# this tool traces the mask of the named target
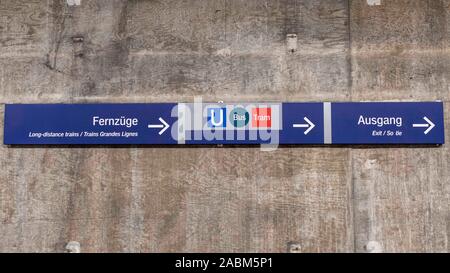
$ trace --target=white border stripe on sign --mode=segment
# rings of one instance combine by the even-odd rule
[[[324,144],[332,144],[332,128],[331,109],[331,102],[325,102],[323,103],[324,129]]]

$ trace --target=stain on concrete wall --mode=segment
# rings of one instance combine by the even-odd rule
[[[450,221],[450,151],[446,145],[440,148],[418,147],[365,148],[285,147],[267,153],[254,148],[189,147],[185,148],[115,147],[9,147],[2,145],[0,149],[0,251],[30,251],[65,252],[70,241],[79,242],[81,251],[165,251],[296,252],[449,251]],[[450,0],[383,1],[378,5],[371,5],[365,0],[255,0],[207,1],[83,0],[77,5],[64,0],[0,0],[0,103],[144,102],[192,101],[195,96],[202,96],[204,101],[271,101],[443,100],[448,104],[450,97],[449,78]],[[296,50],[288,50],[287,36],[297,34]]]

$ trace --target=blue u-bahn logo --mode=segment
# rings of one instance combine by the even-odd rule
[[[208,108],[207,111],[208,117],[207,115],[208,126],[212,128],[219,127],[226,127],[226,108]]]

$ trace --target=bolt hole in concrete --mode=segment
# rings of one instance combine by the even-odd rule
[[[381,0],[367,0],[367,4],[370,6],[376,6],[381,5]]]
[[[288,245],[288,252],[291,253],[301,253],[302,248],[301,247],[300,243],[296,242],[289,242]]]
[[[73,43],[83,43],[84,41],[84,37],[82,36],[73,36],[72,39]]]
[[[66,251],[69,253],[80,253],[81,251],[80,243],[76,241],[70,241],[66,246]]]
[[[297,49],[297,35],[295,34],[287,34],[286,38],[287,42],[287,48],[289,52],[294,53]]]
[[[380,243],[376,241],[369,241],[365,247],[367,252],[370,253],[382,253],[383,251],[383,249]]]
[[[71,6],[77,6],[81,5],[81,0],[66,0],[68,5]]]

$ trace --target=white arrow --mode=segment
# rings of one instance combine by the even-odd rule
[[[161,135],[170,127],[168,123],[166,122],[160,117],[159,120],[162,124],[156,124],[154,125],[150,124],[149,123],[148,128],[163,128],[159,131],[159,135]]]
[[[413,124],[413,127],[425,128],[429,128],[423,132],[425,133],[423,134],[428,134],[435,126],[435,124],[430,120],[426,117],[423,117],[423,119],[428,123],[426,124]]]
[[[305,130],[304,134],[306,135],[315,127],[315,123],[314,125],[307,117],[304,117],[304,120],[309,124],[293,124],[293,128],[307,128],[309,129]]]

